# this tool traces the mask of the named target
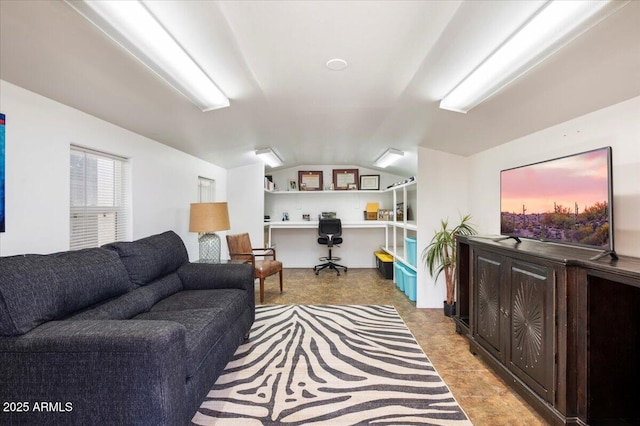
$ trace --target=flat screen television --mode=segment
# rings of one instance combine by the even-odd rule
[[[569,244],[604,250],[604,254],[610,254],[615,258],[613,241],[612,186],[612,155],[610,146],[598,149],[501,171],[500,199],[501,203],[501,235],[517,239],[526,238]]]

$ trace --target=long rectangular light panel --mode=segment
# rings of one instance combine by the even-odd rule
[[[547,3],[523,26],[495,51],[444,98],[440,101],[440,108],[463,113],[467,112],[547,58],[608,15],[629,2],[619,1],[611,2],[607,1],[556,0]]]
[[[374,166],[382,168],[385,168],[397,161],[403,156],[404,156],[404,152],[393,148],[389,148],[374,162]]]
[[[270,148],[259,149],[255,150],[255,154],[265,163],[272,168],[282,166],[283,162],[277,154]]]
[[[137,0],[117,1],[100,1],[66,0],[68,4],[163,79],[197,106],[204,112],[229,106],[229,100],[209,77],[155,17],[142,2]]]

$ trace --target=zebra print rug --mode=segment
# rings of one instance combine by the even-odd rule
[[[249,341],[240,347],[192,420],[194,425],[295,425],[400,424],[467,425],[471,424],[446,385],[436,371],[393,306],[363,305],[267,305],[256,307],[256,318]]]

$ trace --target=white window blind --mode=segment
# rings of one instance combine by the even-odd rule
[[[210,179],[202,177],[198,177],[198,181],[199,203],[211,202],[215,202],[215,180]]]
[[[128,234],[130,218],[129,195],[129,165],[126,159],[74,146],[71,146],[70,163],[70,250],[94,247],[120,240],[128,240]]]

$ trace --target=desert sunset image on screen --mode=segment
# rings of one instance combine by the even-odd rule
[[[507,170],[501,171],[501,233],[506,235],[554,241],[598,247],[610,247],[609,164],[609,147],[567,157]]]

